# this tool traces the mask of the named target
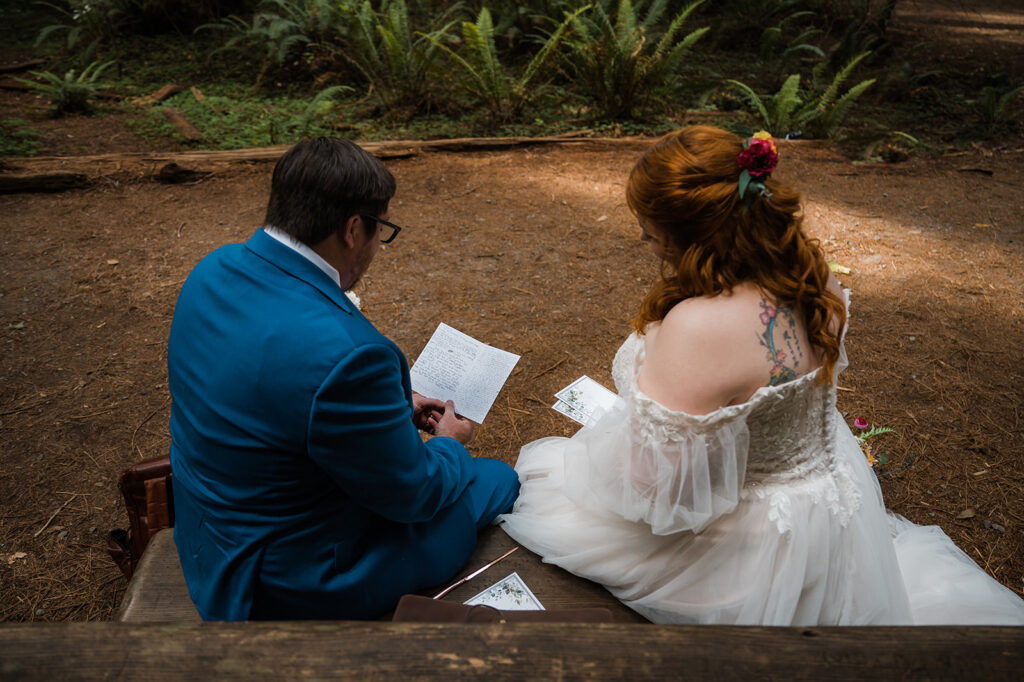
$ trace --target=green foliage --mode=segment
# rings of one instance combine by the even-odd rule
[[[744,95],[759,115],[766,130],[779,138],[798,131],[805,132],[811,137],[828,138],[834,136],[856,100],[874,83],[875,79],[864,80],[840,95],[842,86],[859,63],[869,55],[863,52],[843,67],[823,90],[816,88],[808,92],[800,91],[800,74],[792,74],[785,81],[776,94],[767,97],[767,101],[746,84],[735,80],[728,81]]]
[[[345,37],[346,15],[354,1],[338,0],[261,0],[260,5],[249,21],[232,14],[217,22],[200,25],[195,31],[214,30],[226,36],[226,42],[215,53],[226,51],[254,52],[261,55],[262,63],[255,83],[258,87],[271,64],[280,65],[304,51],[313,53],[334,52]]]
[[[75,54],[78,61],[82,63],[93,60],[101,44],[110,40],[117,32],[118,28],[144,0],[69,0],[67,7],[48,2],[38,2],[37,4],[50,8],[63,17],[63,23],[49,24],[41,30],[36,39],[36,47],[52,37],[65,34],[64,49],[69,53]]]
[[[1015,108],[1020,95],[1024,92],[1024,85],[1005,90],[992,86],[987,86],[981,89],[980,96],[967,102],[978,115],[988,134],[994,134],[1006,127],[1014,120],[1024,115],[1024,107]]]
[[[352,90],[346,86],[334,86],[320,92],[311,100],[284,97],[262,98],[240,93],[232,93],[215,88],[200,102],[187,91],[173,97],[167,101],[203,134],[204,148],[219,149],[233,149],[295,143],[305,137],[338,134],[336,104],[340,96]],[[176,136],[174,130],[159,113],[159,107],[154,107],[148,117],[135,124],[141,135],[154,138]]]
[[[572,12],[586,4],[585,0],[477,0],[469,3],[474,17],[485,5],[491,13],[494,26],[494,33],[500,51],[510,58],[517,58],[523,51],[530,52],[533,48],[537,31],[548,24],[552,18],[564,16],[566,12]]]
[[[774,62],[776,70],[781,72],[787,69],[794,60],[806,55],[811,55],[824,59],[826,55],[821,48],[808,42],[822,34],[821,30],[813,26],[800,26],[800,23],[813,17],[813,12],[797,11],[785,16],[776,24],[764,30],[761,39],[760,52],[762,60]]]
[[[35,156],[42,147],[38,135],[35,130],[29,127],[29,122],[23,119],[10,119],[0,121],[0,156]]]
[[[432,97],[432,80],[439,55],[439,46],[447,37],[453,21],[427,33],[414,34],[405,0],[383,0],[379,13],[374,11],[369,0],[349,9],[351,26],[350,35],[350,48],[342,54],[362,74],[373,87],[373,93],[385,107],[410,106],[427,110]],[[449,9],[434,20],[439,25],[452,13]]]
[[[866,159],[879,159],[887,163],[898,163],[907,160],[911,155],[926,150],[930,146],[913,135],[900,131],[891,131],[887,136],[871,144],[866,151]]]
[[[834,35],[839,35],[839,41],[828,51],[827,68],[831,71],[839,70],[841,64],[846,64],[865,52],[881,52],[887,41],[888,29],[898,0],[807,0],[808,8],[820,15],[822,21],[831,26]]]
[[[75,70],[69,70],[63,78],[49,71],[29,73],[43,80],[38,81],[16,78],[17,81],[27,85],[38,93],[47,97],[51,104],[51,115],[56,118],[66,113],[92,113],[92,100],[102,84],[98,80],[103,71],[113,64],[112,61],[101,64],[95,60],[76,76]]]
[[[569,15],[565,19],[548,38],[527,66],[520,78],[514,78],[501,63],[495,44],[494,26],[489,10],[485,7],[480,12],[476,22],[462,22],[464,56],[455,52],[436,37],[427,36],[429,40],[452,58],[468,78],[465,85],[471,96],[485,106],[495,121],[507,123],[518,118],[529,101],[539,93],[534,84],[544,65],[575,18],[588,7],[584,7]]]
[[[38,0],[34,4],[47,8],[57,16],[57,23],[51,23],[43,27],[36,37],[36,47],[50,39],[63,36],[62,51],[72,56],[78,64],[84,64],[95,59],[97,54],[111,45],[117,38],[132,33],[150,34],[163,32],[183,26],[190,28],[204,19],[212,18],[224,7],[245,3],[247,0],[68,0],[51,2]]]
[[[685,21],[705,0],[697,0],[678,12],[659,37],[658,27],[668,3],[663,0],[653,1],[644,17],[639,13],[644,1],[620,0],[613,17],[609,12],[610,0],[604,0],[594,5],[590,13],[572,20],[573,32],[567,39],[568,53],[566,63],[576,83],[596,105],[601,115],[613,119],[632,118],[644,104],[671,88],[677,78],[689,49],[709,30],[705,28],[698,29],[679,39],[679,34]]]

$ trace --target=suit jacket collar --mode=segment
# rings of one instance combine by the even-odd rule
[[[259,257],[318,290],[348,314],[357,312],[355,306],[340,287],[322,270],[302,255],[268,235],[261,229],[257,229],[253,236],[245,243],[245,247]]]

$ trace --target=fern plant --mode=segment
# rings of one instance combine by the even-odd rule
[[[801,76],[797,73],[788,76],[776,94],[763,98],[755,91],[744,83],[734,80],[727,81],[744,95],[760,117],[764,128],[779,138],[798,131],[805,132],[809,137],[828,138],[834,136],[855,102],[875,81],[875,79],[864,80],[840,95],[842,87],[858,64],[870,54],[865,52],[854,58],[839,71],[824,90],[814,89],[804,93],[800,89]]]
[[[64,49],[69,53],[77,50],[77,58],[80,64],[92,61],[101,45],[113,37],[122,23],[134,13],[139,10],[143,0],[70,0],[66,6],[42,1],[34,3],[53,10],[64,17],[62,22],[45,26],[38,34],[35,43],[36,47],[50,38],[63,33],[65,37]]]
[[[674,16],[659,37],[658,26],[669,4],[664,0],[654,0],[643,17],[640,11],[644,1],[619,0],[614,19],[609,10],[612,0],[603,0],[594,5],[590,13],[572,20],[573,32],[566,42],[568,49],[566,63],[576,83],[596,105],[601,116],[614,119],[632,118],[645,103],[671,86],[681,69],[685,56],[695,43],[709,30],[705,27],[692,31],[680,39],[679,35],[686,20],[705,0],[698,0],[685,7]]]
[[[349,9],[351,49],[344,51],[344,56],[372,85],[373,93],[385,107],[408,106],[423,107],[431,100],[430,76],[434,70],[440,53],[438,45],[444,41],[453,25],[453,21],[427,33],[414,33],[411,28],[408,9],[404,0],[383,0],[379,13],[374,11],[369,0]],[[458,7],[452,7],[435,19],[435,25],[442,22]]]
[[[490,12],[486,7],[482,8],[475,22],[463,21],[462,26],[464,56],[456,52],[446,45],[435,35],[425,35],[431,42],[449,56],[468,76],[465,85],[471,96],[484,105],[494,120],[505,123],[515,120],[520,116],[524,108],[540,92],[534,85],[545,64],[574,20],[590,6],[585,6],[566,16],[564,20],[546,40],[518,78],[512,77],[501,63],[495,45],[495,30]]]
[[[308,137],[314,129],[314,124],[326,118],[334,108],[339,98],[344,95],[353,91],[352,87],[341,85],[327,87],[320,91],[308,104],[297,118],[295,130],[276,131],[273,127],[270,132],[272,144],[278,144],[282,132],[289,133],[297,133],[298,138]],[[283,142],[292,142],[292,139],[284,139]]]
[[[229,36],[223,46],[215,50],[214,54],[228,50],[255,51],[261,55],[261,64],[255,85],[259,87],[271,64],[280,65],[298,54],[300,50],[329,52],[337,49],[337,43],[343,41],[346,23],[346,13],[351,3],[341,0],[261,0],[259,7],[249,22],[237,15],[230,15],[217,22],[201,25],[195,31],[214,30]]]
[[[805,55],[811,55],[822,59],[826,56],[823,50],[809,41],[821,35],[822,31],[812,26],[808,27],[803,27],[797,35],[791,37],[787,37],[793,27],[798,26],[801,20],[812,18],[814,13],[807,11],[797,11],[784,17],[776,24],[765,29],[762,33],[760,51],[763,60],[773,60],[777,73],[786,70],[793,60]]]
[[[1019,95],[1024,92],[1024,86],[1020,86],[1004,91],[992,86],[982,88],[979,98],[968,100],[968,102],[979,116],[988,134],[993,134],[1010,124],[1014,120],[1024,115],[1024,108],[1014,108]]]
[[[76,75],[76,70],[68,70],[63,78],[49,71],[29,73],[43,80],[35,81],[19,78],[15,79],[48,98],[51,105],[50,116],[59,117],[66,113],[93,113],[92,100],[102,84],[97,80],[105,70],[115,62],[111,61],[101,64],[95,60]]]

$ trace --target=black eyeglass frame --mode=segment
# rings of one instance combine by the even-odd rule
[[[379,243],[386,244],[391,243],[402,229],[400,226],[378,217],[366,215],[359,215],[362,219],[385,225],[394,231],[386,238],[381,238]]]

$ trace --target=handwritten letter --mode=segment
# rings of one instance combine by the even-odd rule
[[[454,402],[457,413],[478,423],[482,423],[503,385],[512,371],[520,356],[487,345],[442,323],[438,327],[410,371],[413,390],[425,396]]]

